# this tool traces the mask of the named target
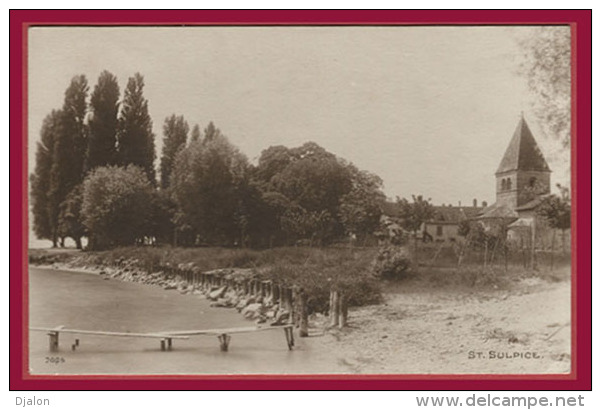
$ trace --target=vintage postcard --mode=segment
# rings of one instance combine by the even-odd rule
[[[19,341],[19,383],[102,379],[108,388],[113,376],[125,381],[209,383],[222,380],[259,388],[266,375],[277,383],[330,382],[371,383],[368,388],[405,388],[398,383],[462,383],[486,377],[490,384],[525,380],[566,389],[590,385],[590,321],[590,234],[582,225],[590,208],[590,120],[584,88],[590,85],[590,49],[585,48],[591,17],[584,12],[563,13],[563,19],[506,12],[504,20],[490,25],[491,14],[399,14],[396,22],[341,13],[340,21],[325,25],[319,13],[299,25],[293,15],[209,14],[166,14],[164,22],[144,13],[132,21],[132,12],[111,12],[91,23],[88,16],[19,13],[21,37],[22,133],[11,132],[11,142],[22,143],[23,255],[17,283],[25,300],[10,302],[20,306]]]

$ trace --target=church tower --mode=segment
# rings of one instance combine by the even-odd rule
[[[550,175],[551,171],[528,126],[522,114],[522,116],[496,172],[496,204],[506,206],[513,210],[523,205],[531,200],[533,191],[539,194],[550,193]]]

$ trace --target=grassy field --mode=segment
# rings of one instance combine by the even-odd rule
[[[537,278],[552,282],[569,279],[569,257],[556,253],[553,257],[553,269],[550,254],[537,253],[538,269],[534,270],[524,266],[523,254],[509,254],[506,270],[503,258],[498,256],[484,265],[482,252],[469,251],[459,265],[457,253],[450,247],[443,248],[431,245],[418,248],[418,266],[413,265],[402,279],[384,281],[374,276],[374,262],[379,252],[379,248],[343,247],[314,248],[310,247],[286,247],[261,250],[223,248],[128,247],[96,252],[84,252],[73,250],[30,250],[29,257],[30,263],[37,265],[64,264],[71,268],[92,269],[101,269],[106,266],[121,266],[125,263],[142,271],[150,272],[172,267],[194,267],[201,271],[228,268],[251,268],[258,278],[269,279],[282,284],[303,286],[311,295],[317,310],[325,309],[330,289],[337,288],[346,292],[350,298],[351,305],[358,306],[381,302],[382,293],[394,288],[422,286],[453,290],[466,288],[471,290],[508,289],[517,281],[527,278]]]

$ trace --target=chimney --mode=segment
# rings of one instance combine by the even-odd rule
[[[482,201],[482,207],[484,207],[484,208],[488,206],[487,202],[486,201]]]
[[[478,203],[477,199],[474,198],[473,201],[473,207],[475,208],[477,207],[477,203]]]

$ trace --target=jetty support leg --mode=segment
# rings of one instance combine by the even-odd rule
[[[168,338],[166,339],[167,341],[167,350],[171,351],[172,349],[172,338]]]
[[[57,352],[59,348],[59,332],[55,331],[52,331],[48,333],[49,339],[49,350],[52,352]]]
[[[160,341],[161,351],[165,351],[166,349],[165,339],[163,339]]]
[[[285,334],[287,343],[289,350],[292,350],[294,345],[293,327],[291,326],[286,326],[284,329]]]
[[[231,339],[231,335],[230,337],[229,335],[224,333],[225,334],[222,334],[218,335],[218,339],[220,343],[220,350],[223,351],[228,351],[229,343]]]

